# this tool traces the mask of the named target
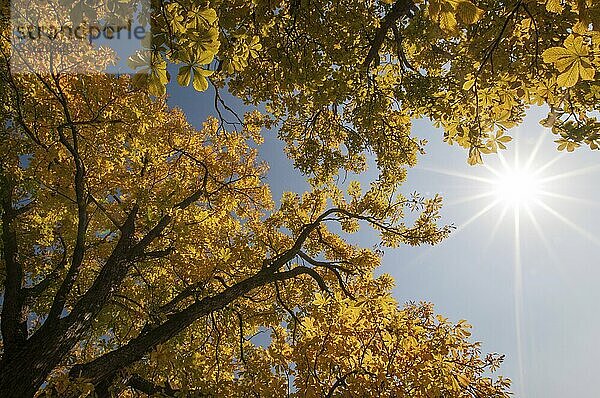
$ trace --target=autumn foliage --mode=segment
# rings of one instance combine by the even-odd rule
[[[394,283],[389,275],[374,276],[382,253],[349,243],[348,236],[362,228],[379,235],[382,248],[438,243],[450,233],[450,226],[439,225],[441,198],[399,194],[408,166],[415,165],[426,144],[410,135],[411,120],[425,116],[444,128],[444,140],[468,148],[470,163],[482,162],[482,155],[505,149],[511,138],[505,132],[520,122],[528,106],[546,104],[551,109],[543,124],[557,134],[558,149],[571,151],[583,144],[597,150],[598,65],[600,10],[593,1],[554,0],[476,1],[463,0],[329,1],[178,1],[151,2],[152,36],[145,49],[128,60],[140,72],[132,77],[101,74],[11,74],[9,42],[3,36],[0,168],[2,298],[0,384],[1,397],[56,396],[253,396],[508,397],[510,380],[495,374],[504,356],[482,353],[466,321],[450,322],[426,303],[399,305],[390,294]],[[264,135],[276,129],[296,167],[308,177],[310,190],[274,198],[263,180],[269,168],[257,157]],[[202,126],[191,126],[182,111],[166,106],[170,64],[178,64],[173,84],[188,85],[214,100],[215,112]],[[339,183],[339,172],[364,172],[369,151],[373,155],[380,177],[371,183]],[[222,100],[223,89],[259,109],[239,115]],[[69,3],[75,16],[107,11]],[[98,53],[81,52],[81,61],[94,63]]]

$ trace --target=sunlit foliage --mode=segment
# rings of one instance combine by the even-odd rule
[[[448,235],[449,227],[437,226],[441,198],[405,197],[377,183],[364,190],[355,182],[345,192],[332,185],[299,195],[287,192],[275,207],[268,186],[261,181],[268,167],[258,161],[256,147],[262,140],[261,129],[271,122],[257,111],[245,114],[240,130],[223,131],[218,120],[210,117],[199,130],[191,127],[180,110],[171,109],[123,76],[5,75],[5,123],[1,143],[2,257],[3,281],[1,391],[2,396],[31,396],[42,387],[43,396],[121,395],[272,396],[338,396],[351,393],[391,396],[507,396],[509,380],[489,377],[502,358],[497,356],[480,357],[479,345],[469,341],[468,325],[435,318],[429,304],[409,305],[403,309],[389,296],[393,282],[388,276],[372,277],[381,257],[377,252],[348,243],[346,236],[362,227],[379,232],[383,246],[435,244]],[[258,332],[266,336],[262,341],[251,337]]]
[[[469,149],[469,163],[482,163],[482,154],[495,152],[511,139],[505,132],[520,123],[527,108],[532,105],[548,105],[551,114],[542,123],[557,134],[558,149],[571,151],[583,144],[598,149],[598,122],[591,112],[598,109],[599,88],[596,70],[599,65],[600,6],[594,0],[492,0],[302,1],[212,1],[208,2],[168,1],[155,15],[156,33],[152,49],[158,56],[182,65],[178,77],[179,83],[188,84],[193,74],[194,86],[199,90],[207,87],[206,76],[211,73],[211,81],[221,88],[226,82],[232,93],[252,103],[266,102],[271,117],[284,123],[279,133],[299,168],[323,181],[342,168],[358,172],[365,168],[364,151],[374,152],[382,176],[392,181],[402,174],[400,165],[413,165],[424,144],[410,136],[411,119],[427,116],[444,129],[444,140]],[[157,81],[155,92],[161,91]]]
[[[18,75],[9,73],[10,46],[2,40],[2,131],[0,169],[2,217],[2,350],[0,396],[33,396],[41,387],[47,396],[116,395],[317,396],[506,397],[509,380],[491,376],[503,357],[481,354],[479,344],[471,342],[467,324],[435,316],[430,304],[399,305],[389,295],[393,284],[388,276],[373,277],[381,253],[350,244],[347,236],[364,227],[378,233],[383,247],[439,243],[451,229],[437,225],[442,198],[405,197],[396,192],[426,144],[411,135],[411,121],[426,116],[443,128],[445,141],[466,147],[470,164],[483,162],[482,155],[505,149],[511,140],[506,131],[520,123],[529,105],[547,105],[551,112],[541,123],[556,133],[558,149],[572,151],[582,144],[598,150],[598,86],[600,6],[592,0],[566,0],[228,1],[169,0],[151,3],[152,36],[145,41],[146,49],[128,59],[138,73],[131,78],[57,73]],[[268,167],[257,159],[257,148],[267,130],[276,128],[297,168],[308,176],[312,190],[273,198],[263,179]],[[215,95],[216,115],[199,128],[192,128],[181,111],[165,106],[169,81]],[[354,182],[337,184],[339,172],[363,172],[371,153],[380,177],[366,187]],[[220,95],[222,89],[265,111],[234,115],[236,122],[228,123],[222,113],[234,113]],[[101,11],[84,3],[62,3],[76,19],[97,17]],[[81,53],[82,62],[93,63],[93,55]],[[169,64],[175,64],[176,76],[169,76]],[[125,7],[125,2],[110,2],[111,7]],[[107,53],[100,66],[112,61]]]

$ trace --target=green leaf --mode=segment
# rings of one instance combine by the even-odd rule
[[[177,78],[177,82],[182,86],[187,86],[190,84],[191,76],[191,66],[187,65],[180,67]]]

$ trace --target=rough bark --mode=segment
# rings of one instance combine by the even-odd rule
[[[14,223],[17,213],[13,206],[12,192],[14,187],[4,176],[0,176],[0,197],[2,212],[2,240],[3,256],[5,264],[5,276],[3,297],[1,329],[4,347],[4,356],[11,356],[27,338],[27,313],[24,308],[22,287],[23,275],[23,270],[18,258],[18,251],[17,236],[14,227]]]

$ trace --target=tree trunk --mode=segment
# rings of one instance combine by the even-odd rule
[[[58,363],[55,359],[57,355],[51,350],[47,350],[40,352],[27,348],[14,353],[12,357],[4,359],[0,365],[0,396],[4,398],[24,398],[33,397],[54,367]]]
[[[0,363],[0,398],[24,398],[33,397],[45,381],[50,373],[58,366],[75,344],[79,341],[80,335],[85,328],[80,322],[67,328],[64,322],[60,322],[50,329],[42,327],[24,343],[17,348],[9,355],[5,355]]]

